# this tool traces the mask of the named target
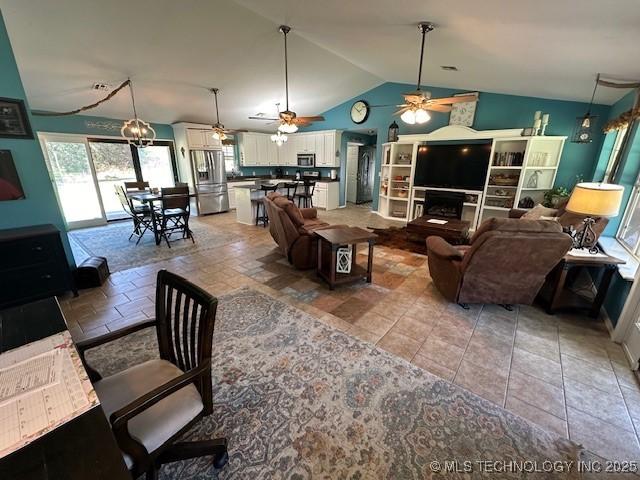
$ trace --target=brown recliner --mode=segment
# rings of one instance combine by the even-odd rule
[[[562,232],[562,226],[556,221],[544,220],[501,219],[493,218],[482,223],[471,239],[470,246],[463,249],[456,249],[440,237],[432,236],[427,238],[428,262],[431,277],[438,290],[450,301],[460,303],[519,304],[532,304],[547,276],[571,247],[572,242],[570,236]]]
[[[274,192],[267,195],[263,200],[269,221],[270,234],[277,244],[281,253],[287,257],[290,263],[299,269],[306,269],[313,268],[317,263],[317,237],[313,232],[322,229],[341,227],[343,225],[332,225],[317,219],[317,210],[313,208],[307,208],[299,209],[294,203],[278,193]]]

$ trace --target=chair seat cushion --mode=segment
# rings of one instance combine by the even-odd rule
[[[174,208],[170,209],[165,209],[160,211],[159,214],[162,216],[170,217],[171,216],[179,216],[186,215],[186,211],[184,209],[178,208]]]
[[[190,384],[160,401],[129,421],[128,426],[129,432],[132,437],[144,445],[148,452],[152,452],[183,428],[203,410],[203,404],[199,393],[194,385]],[[105,378],[95,383],[94,387],[107,418],[113,413],[156,388],[183,374],[180,369],[168,361],[156,359],[145,362]],[[128,467],[131,468],[133,461],[129,455],[123,452],[123,456]]]

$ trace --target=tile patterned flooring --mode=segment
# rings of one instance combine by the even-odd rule
[[[193,220],[242,235],[242,241],[157,263],[115,273],[103,287],[82,292],[78,298],[64,298],[62,305],[75,337],[93,336],[154,315],[154,284],[156,271],[163,267],[185,276],[218,296],[242,286],[249,286],[295,305],[336,328],[369,342],[441,377],[465,388],[549,430],[571,438],[596,454],[609,459],[640,460],[640,388],[624,357],[621,347],[611,341],[603,322],[572,315],[549,316],[537,307],[521,306],[511,312],[494,305],[474,305],[468,311],[447,302],[438,293],[430,280],[425,257],[407,252],[380,247],[375,250],[373,282],[330,291],[311,271],[295,271],[276,250],[267,229],[237,224],[233,212]],[[319,213],[322,218],[332,223],[382,227],[391,224],[362,207],[351,206],[345,209]]]

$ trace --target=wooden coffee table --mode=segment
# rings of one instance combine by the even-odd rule
[[[454,219],[446,219],[438,217],[426,216],[416,218],[407,224],[407,234],[413,240],[423,242],[429,236],[439,236],[451,243],[456,244],[464,243],[467,239],[470,225],[469,221]],[[442,220],[447,222],[443,224],[428,221],[428,220]]]
[[[371,284],[373,249],[377,235],[357,227],[340,227],[320,230],[315,232],[318,236],[318,251],[317,274],[328,283],[331,290],[337,285],[364,280]],[[340,273],[336,272],[337,254],[338,248],[352,245],[351,273]],[[358,243],[368,243],[368,259],[366,268],[356,263],[357,253],[357,247]]]

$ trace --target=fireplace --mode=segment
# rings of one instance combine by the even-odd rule
[[[444,218],[454,218],[460,220],[462,215],[463,204],[465,200],[465,194],[458,192],[425,191],[425,199],[423,203],[423,215]]]

